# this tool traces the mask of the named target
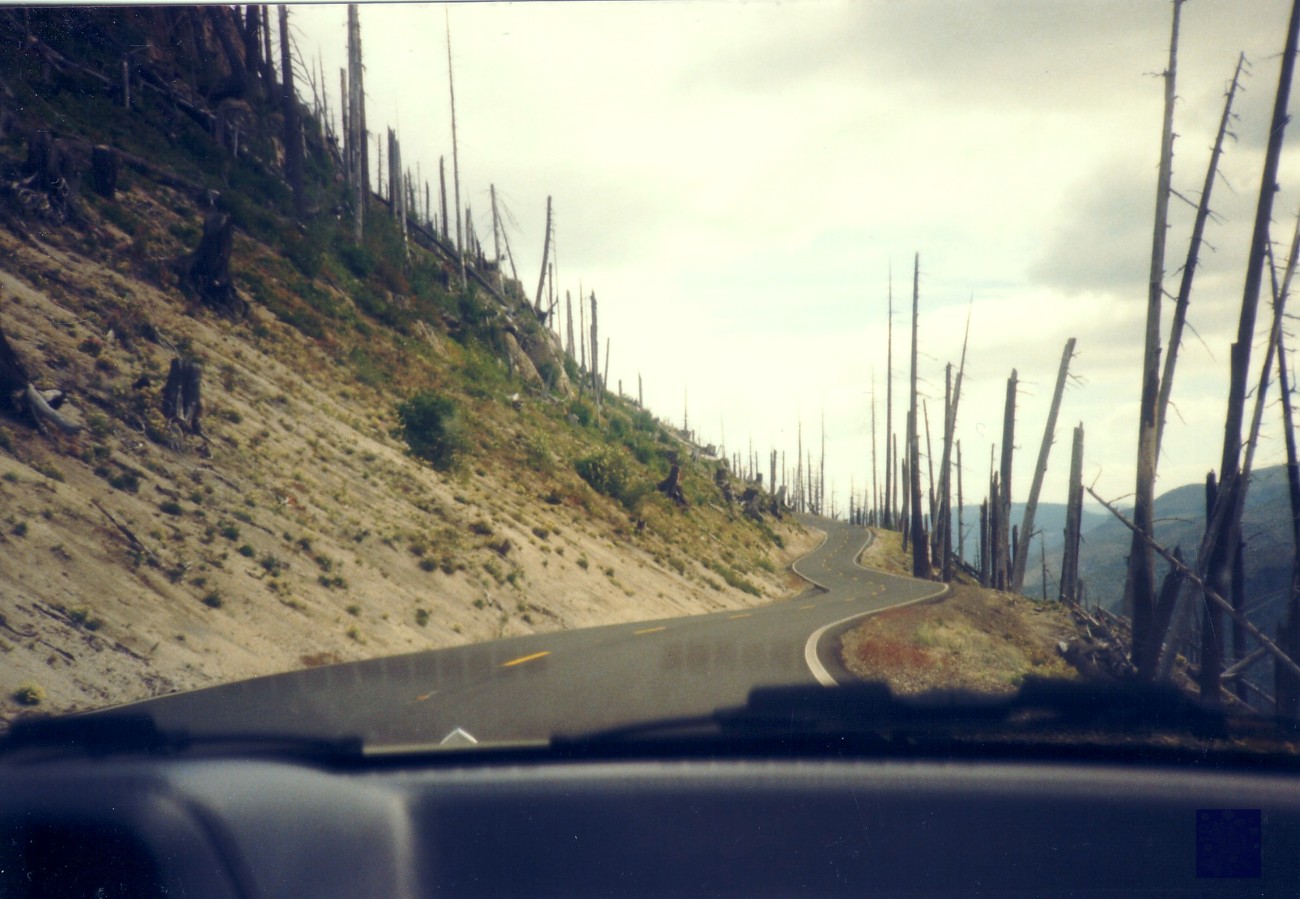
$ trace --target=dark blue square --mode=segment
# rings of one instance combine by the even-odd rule
[[[1196,813],[1196,877],[1201,878],[1257,878],[1262,876],[1262,818],[1260,809],[1198,809]]]

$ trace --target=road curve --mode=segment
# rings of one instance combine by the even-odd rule
[[[944,586],[864,569],[855,560],[871,537],[866,530],[822,519],[807,521],[827,533],[822,545],[796,563],[796,571],[816,586],[799,596],[748,609],[541,634],[272,675],[132,704],[131,710],[151,712],[161,728],[183,727],[197,733],[284,733],[363,736],[369,746],[439,742],[458,727],[480,741],[532,740],[657,718],[706,713],[718,707],[741,704],[755,685],[818,683],[830,686],[848,677],[838,660],[839,633],[867,614],[939,596]]]

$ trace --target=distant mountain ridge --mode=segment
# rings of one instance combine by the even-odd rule
[[[1290,527],[1290,506],[1284,465],[1254,471],[1247,496],[1243,532],[1246,548],[1247,595],[1253,618],[1270,628],[1281,610],[1281,600],[1289,586],[1293,551]],[[1090,527],[1085,519],[1080,557],[1080,575],[1085,584],[1087,601],[1115,611],[1121,607],[1131,535],[1127,527],[1106,512]],[[1190,484],[1175,488],[1157,497],[1155,539],[1168,548],[1180,547],[1190,564],[1194,564],[1205,525],[1205,485]],[[1060,571],[1060,543],[1048,552],[1048,565],[1053,577]],[[1161,577],[1168,566],[1158,562],[1157,569]]]

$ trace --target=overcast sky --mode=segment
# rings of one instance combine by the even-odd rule
[[[920,253],[920,367],[938,451],[945,363],[958,361],[966,312],[973,316],[959,424],[968,505],[985,493],[991,443],[999,438],[1006,377],[1017,368],[1020,382],[1015,493],[1026,495],[1064,342],[1079,339],[1043,499],[1063,502],[1072,425],[1083,421],[1087,436],[1085,479],[1113,498],[1132,492],[1143,327],[1171,5],[1165,0],[875,0],[780,2],[680,2],[457,3],[450,6],[462,193],[490,253],[488,185],[495,184],[511,215],[509,237],[526,291],[537,288],[548,194],[555,203],[557,279],[562,290],[597,292],[601,335],[611,337],[610,386],[634,393],[640,372],[649,408],[680,425],[687,391],[691,428],[731,451],[782,449],[793,471],[797,422],[814,446],[824,409],[828,477],[842,512],[852,480],[860,493],[870,481],[872,382],[883,466],[887,297],[893,266],[895,431],[903,431],[913,253]],[[1175,189],[1197,197],[1237,53],[1245,51],[1250,68],[1223,171],[1190,313],[1193,334],[1182,351],[1157,490],[1201,479],[1219,460],[1230,344],[1242,291],[1245,258],[1287,17],[1283,0],[1190,0],[1184,5],[1176,114]],[[436,186],[438,156],[452,160],[443,5],[362,5],[369,128],[397,127],[405,161]],[[330,106],[338,111],[338,69],[345,64],[345,6],[293,7],[302,53],[324,62]],[[1300,154],[1285,153],[1273,239],[1287,246],[1300,193]],[[1175,200],[1165,286],[1172,292],[1186,252],[1191,210]],[[1258,465],[1283,461],[1276,405]]]

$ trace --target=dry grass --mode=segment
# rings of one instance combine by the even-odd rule
[[[1062,605],[956,583],[945,598],[874,615],[842,637],[842,661],[851,672],[864,679],[885,680],[898,692],[914,692],[942,688],[959,688],[988,692],[1013,691],[1026,676],[1073,677],[1075,672],[1056,653],[1056,643],[1075,635],[1077,628]],[[865,564],[906,574],[906,564],[897,535],[881,531],[881,538],[865,553]]]

